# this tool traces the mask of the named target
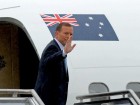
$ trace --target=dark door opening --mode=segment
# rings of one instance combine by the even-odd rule
[[[2,66],[0,66],[0,88],[12,88],[29,89],[33,89],[35,85],[37,75],[38,71],[39,58],[36,51],[33,46],[31,42],[26,34],[22,29],[15,25],[8,22],[0,22],[0,57],[1,57],[0,61]]]

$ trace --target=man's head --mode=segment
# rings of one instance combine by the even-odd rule
[[[55,33],[55,38],[63,45],[65,45],[70,36],[74,35],[73,34],[73,27],[68,23],[60,23],[57,27]]]

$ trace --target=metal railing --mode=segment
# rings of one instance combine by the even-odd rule
[[[133,90],[129,89],[128,90],[120,91],[111,92],[97,93],[85,95],[77,96],[76,99],[79,100],[81,101],[79,102],[83,102],[84,99],[88,99],[93,98],[105,96],[111,96],[122,95],[122,96],[124,99],[126,94],[127,95],[131,96],[138,105],[140,105],[140,100]]]
[[[0,98],[0,102],[2,100],[7,100],[5,99],[12,100],[19,100],[19,98],[23,100],[26,98],[24,97],[19,96],[22,95],[32,95],[29,97],[33,97],[29,99],[31,100],[32,98],[33,101],[37,101],[33,103],[37,103],[39,105],[45,105],[38,95],[35,91],[36,90],[30,89],[0,89],[0,94],[1,94]],[[9,95],[7,96],[1,96],[3,95]],[[28,98],[27,96],[26,99]]]

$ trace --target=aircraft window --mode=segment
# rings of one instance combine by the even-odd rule
[[[99,82],[94,82],[90,84],[88,90],[89,88],[89,94],[99,93],[104,92],[109,92],[109,88],[108,87],[105,83]],[[101,100],[110,99],[110,97],[108,96],[102,96],[104,97],[95,98],[91,98],[91,101],[96,100]]]
[[[133,104],[130,100],[129,98],[123,98],[119,99],[113,99],[109,100],[97,101],[86,102],[78,103],[73,104],[75,105],[133,105]]]
[[[89,87],[89,93],[96,93],[105,92],[109,92],[109,88],[108,87],[105,83],[99,82],[94,82],[90,84]]]
[[[126,87],[126,89],[132,89],[140,99],[140,82],[129,82]]]

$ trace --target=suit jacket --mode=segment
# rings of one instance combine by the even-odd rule
[[[64,60],[65,60],[66,56],[64,57],[62,56],[63,52],[60,48],[55,40],[52,40],[46,47],[43,52],[41,58],[40,62],[39,67],[38,75],[36,84],[35,89],[38,94],[45,104],[46,105],[64,105],[66,104],[68,88],[68,80],[69,82],[68,72],[66,72]]]

